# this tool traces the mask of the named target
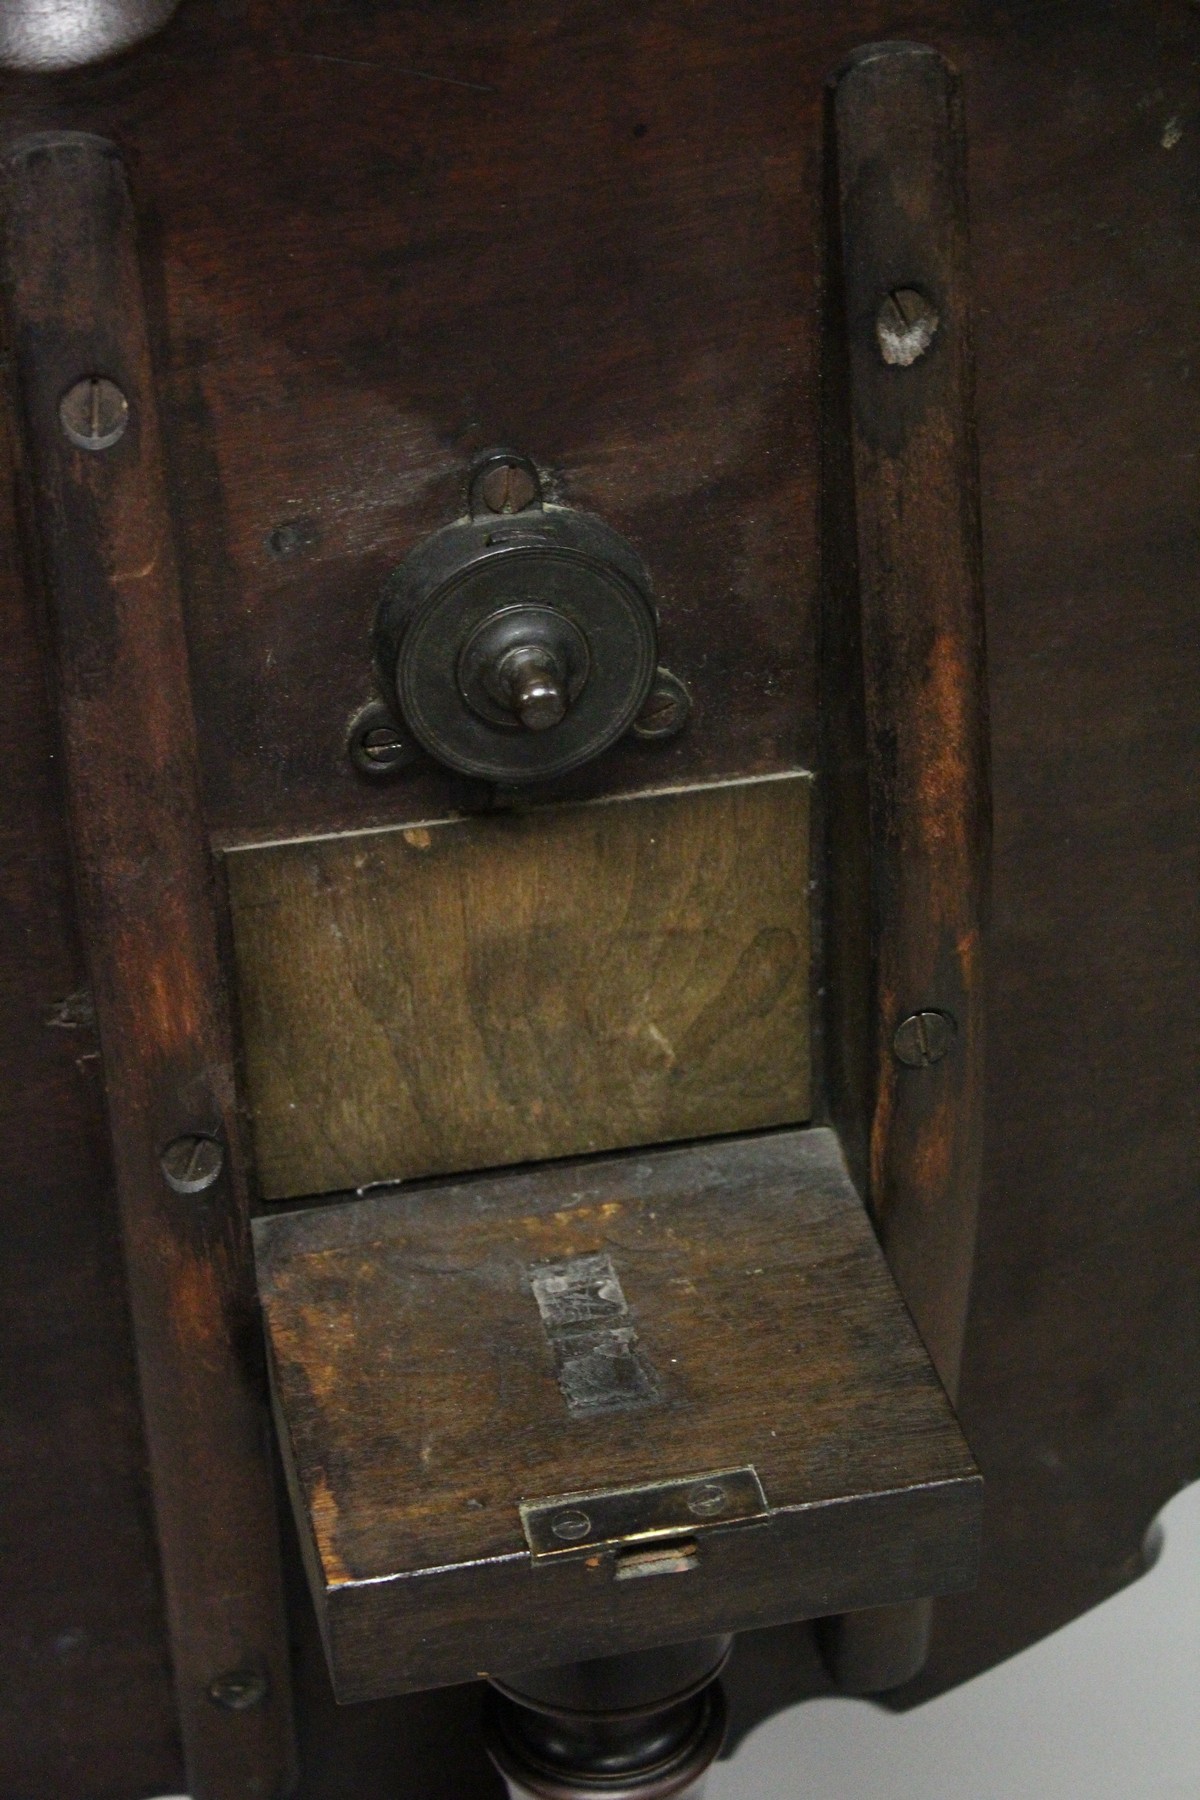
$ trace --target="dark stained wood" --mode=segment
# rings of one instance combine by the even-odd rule
[[[894,1288],[831,1131],[778,1133],[413,1189],[255,1221],[255,1240],[281,1436],[336,1692],[346,1700],[608,1654],[956,1588],[972,1579],[980,1486],[950,1409]],[[530,1559],[517,1506],[523,1501],[648,1484],[750,1465],[758,1472],[769,1510],[745,1522],[696,1531],[697,1566],[682,1574],[618,1581],[611,1551]],[[635,1405],[585,1413],[568,1406],[556,1380],[556,1357],[531,1289],[532,1270],[602,1253],[611,1258],[643,1356],[659,1388]]]
[[[607,803],[547,808],[247,849],[226,856],[258,1184],[268,1199],[798,1122],[809,1116],[808,775],[798,774]]]
[[[1198,14],[1172,5],[1148,32],[1143,8],[1121,6],[1106,20],[1074,7],[1007,45],[945,45],[964,70],[970,122],[971,203],[995,828],[993,899],[988,934],[984,1182],[958,1404],[968,1437],[984,1465],[996,1521],[976,1601],[938,1607],[930,1667],[902,1699],[940,1691],[1063,1624],[1136,1577],[1144,1567],[1142,1540],[1161,1506],[1200,1471],[1194,1396],[1200,1362],[1200,1210],[1196,1209],[1198,1019],[1180,999],[1198,986],[1195,887],[1187,850],[1198,838],[1196,760],[1200,659],[1185,521],[1192,503],[1200,407],[1184,349],[1196,271],[1181,239],[1194,206],[1198,140],[1173,141],[1200,41]],[[1074,157],[1052,110],[1066,93],[1087,153]]]
[[[1197,290],[1195,76],[1200,14],[1179,0],[998,9],[979,0],[849,0],[835,6],[685,4],[403,8],[288,0],[190,0],[144,50],[64,79],[0,78],[4,138],[69,124],[119,139],[153,248],[150,300],[164,389],[210,815],[225,841],[437,817],[455,798],[412,784],[359,785],[340,761],[343,724],[360,700],[377,582],[423,532],[459,511],[469,450],[515,437],[550,466],[567,492],[631,532],[659,581],[666,659],[702,681],[695,725],[666,753],[625,751],[594,773],[596,791],[793,765],[812,757],[821,93],[826,79],[858,45],[902,34],[934,44],[962,71],[968,131],[996,825],[983,1195],[958,1408],[988,1484],[982,1580],[976,1594],[938,1602],[930,1664],[899,1704],[965,1681],[1133,1579],[1151,1516],[1200,1466],[1195,1420],[1200,1212],[1195,1203],[1194,881],[1181,848],[1195,838],[1195,373],[1188,326]],[[122,1327],[105,1262],[107,1179],[64,1033],[39,1024],[77,984],[54,880],[56,831],[39,761],[35,672],[5,636],[4,812],[19,845],[4,1033],[4,1200],[24,1229],[3,1267],[3,1318],[29,1350],[20,1375],[23,1516],[2,1576],[30,1627],[5,1663],[4,1784],[72,1800],[179,1791],[145,1539]],[[496,1781],[467,1751],[470,1699],[457,1693],[337,1710],[310,1656],[305,1660],[303,1800],[491,1799]],[[819,1686],[803,1626],[746,1636],[735,1655],[736,1727]],[[53,1650],[60,1624],[87,1621],[93,1648],[79,1665]],[[298,516],[318,525],[288,556],[267,548],[274,527]]]
[[[372,694],[369,631],[382,582],[422,535],[464,512],[470,458],[494,441],[512,442],[547,470],[552,493],[603,516],[647,558],[662,616],[661,660],[690,683],[697,705],[686,733],[661,747],[629,742],[561,787],[568,798],[811,765],[814,745],[815,422],[796,401],[796,373],[813,363],[795,247],[808,231],[806,167],[814,158],[798,119],[803,32],[777,64],[782,12],[728,37],[721,10],[607,19],[574,3],[562,27],[539,0],[524,20],[467,7],[431,18],[375,6],[230,8],[218,0],[193,0],[136,58],[56,83],[57,112],[98,114],[135,150],[138,197],[162,244],[159,309],[209,823],[224,843],[437,818],[463,803],[462,783],[429,767],[382,784],[357,777],[343,752],[347,721]],[[757,87],[755,132],[725,112],[729,83]],[[649,74],[667,55],[678,62],[683,87],[668,95]],[[43,90],[13,82],[18,114],[39,111]],[[596,99],[587,130],[577,129],[582,94]],[[349,111],[361,120],[353,131],[329,126]],[[262,130],[242,130],[251,108]]]
[[[990,804],[962,108],[957,78],[932,48],[887,44],[859,50],[832,89],[828,151],[832,161],[829,228],[834,245],[826,329],[846,341],[829,355],[829,378],[846,382],[845,400],[829,399],[829,431],[848,438],[827,448],[830,526],[854,534],[845,547],[827,541],[829,641],[827,764],[836,771],[829,809],[835,904],[863,916],[829,921],[838,977],[830,984],[833,1105],[866,1176],[865,1187],[890,1265],[948,1391],[956,1390],[973,1256],[982,1146],[983,928],[986,905]],[[928,1606],[837,1621],[828,1628],[828,1653],[842,1687],[863,1693],[894,1687],[915,1675],[927,1655],[931,1618]],[[929,307],[928,347],[896,341],[896,321],[915,317]],[[927,1066],[911,1066],[941,1020],[950,1048]],[[897,1028],[925,1011],[934,1016],[898,1045]],[[844,841],[866,829],[867,846]]]
[[[179,594],[162,475],[154,385],[141,302],[133,217],[121,164],[111,145],[75,133],[36,138],[9,154],[5,264],[11,331],[53,641],[76,882],[102,1061],[187,1778],[196,1800],[272,1795],[290,1778],[289,1678],[270,1476],[253,1355],[253,1290],[233,1099],[232,1065],[199,794]],[[78,380],[101,374],[117,383],[129,402],[129,428],[109,450],[75,449],[60,426],[59,401]],[[159,1162],[165,1145],[184,1132],[212,1134],[226,1144],[226,1172],[202,1195],[180,1195],[167,1187]],[[209,1684],[233,1670],[253,1670],[269,1684],[262,1704],[235,1710],[212,1703]]]
[[[0,1613],[0,1793],[119,1796],[182,1792],[184,1779],[171,1680],[103,1107],[98,1047],[75,924],[55,738],[33,600],[17,550],[13,465],[7,428],[0,436],[0,633],[4,646],[4,702],[0,713],[0,1051],[0,1129],[5,1174],[0,1186],[0,1369],[3,1383],[0,1476],[4,1605]]]
[[[957,81],[937,53],[916,46],[863,51],[837,83],[833,102],[844,282],[842,327],[848,335],[853,506],[870,826],[872,1092],[869,1120],[869,1201],[891,1266],[947,1389],[956,1385],[974,1244],[981,1146],[982,952],[990,827],[986,699],[961,110]],[[940,319],[930,348],[908,367],[885,363],[875,328],[881,302],[897,289],[917,290],[932,300]],[[894,1043],[898,1026],[926,1008],[953,1021],[950,1050],[928,1068],[906,1065]]]

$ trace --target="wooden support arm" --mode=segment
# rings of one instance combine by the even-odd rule
[[[292,1771],[289,1671],[242,1169],[237,1138],[231,1035],[219,958],[212,875],[201,805],[182,610],[130,193],[117,152],[101,138],[57,132],[23,142],[8,159],[5,273],[30,493],[50,623],[78,901],[98,1025],[182,1738],[193,1800],[265,1800],[287,1787]]]
[[[972,1267],[981,1146],[982,958],[990,825],[986,684],[971,360],[963,129],[958,80],[937,52],[915,44],[882,44],[858,52],[830,89],[830,248],[826,447],[826,764],[830,771],[830,1071],[834,1114],[857,1167],[888,1261],[948,1393],[956,1391]],[[929,1606],[844,1620],[828,1633],[831,1663],[844,1686],[870,1691],[898,1684],[921,1666],[928,1635]]]

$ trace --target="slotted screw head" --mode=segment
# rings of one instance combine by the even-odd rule
[[[718,1482],[708,1482],[699,1484],[688,1492],[687,1503],[689,1510],[697,1517],[709,1517],[714,1516],[725,1510],[729,1502],[729,1496],[725,1487]]]
[[[404,748],[404,740],[396,728],[383,725],[373,727],[363,734],[360,746],[362,757],[375,766],[393,766]]]
[[[259,1670],[241,1669],[227,1672],[215,1678],[208,1686],[208,1697],[213,1704],[232,1711],[248,1710],[262,1703],[267,1694],[268,1684],[265,1676]]]
[[[684,683],[667,669],[661,666],[657,669],[649,694],[632,726],[633,736],[644,741],[658,741],[668,739],[678,734],[686,724],[691,712],[692,703],[690,694]]]
[[[915,289],[903,288],[892,291],[886,296],[879,308],[876,320],[876,335],[884,362],[892,366],[909,367],[928,350],[937,332],[940,321],[937,311],[926,297]]]
[[[161,1167],[165,1179],[174,1192],[184,1195],[198,1194],[213,1186],[221,1175],[224,1163],[224,1149],[218,1139],[196,1133],[189,1133],[180,1136],[168,1144],[161,1157]]]
[[[481,484],[480,492],[485,504],[492,513],[509,514],[521,511],[537,497],[537,486],[528,470],[518,465],[502,463],[488,471]]]
[[[360,773],[373,777],[385,776],[408,767],[417,757],[416,747],[396,723],[387,708],[381,702],[371,702],[351,722],[347,744],[350,759]]]
[[[579,1510],[569,1510],[555,1516],[551,1528],[554,1535],[565,1542],[577,1542],[588,1536],[592,1528],[591,1520],[587,1514]]]
[[[61,399],[59,411],[62,428],[69,441],[79,448],[91,451],[101,451],[115,444],[125,432],[129,417],[128,401],[119,387],[107,377],[89,376],[75,383]]]
[[[897,1026],[893,1038],[893,1049],[898,1060],[906,1066],[914,1068],[927,1067],[941,1060],[950,1049],[957,1027],[952,1016],[942,1011],[927,1009],[909,1015]]]

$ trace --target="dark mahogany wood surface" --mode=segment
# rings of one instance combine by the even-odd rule
[[[980,1482],[932,1365],[890,1276],[831,1129],[774,1132],[411,1187],[256,1220],[253,1233],[282,1449],[338,1694],[350,1700],[440,1684],[481,1669],[501,1674],[706,1637],[714,1632],[957,1591],[974,1577]],[[693,1568],[674,1576],[621,1580],[611,1549],[530,1559],[520,1504],[751,1468],[766,1499],[751,1518],[697,1533]],[[576,1268],[605,1264],[648,1392],[593,1411],[564,1400],[554,1349],[532,1292],[539,1271]]]
[[[233,1070],[233,1040],[219,953],[214,878],[205,838],[183,623],[131,200],[119,157],[105,140],[79,133],[42,133],[6,158],[3,262],[31,506],[45,594],[77,897],[98,1036],[188,1787],[193,1800],[263,1800],[291,1780],[290,1672],[255,1322],[255,1295]],[[118,441],[96,448],[68,441],[65,397],[85,383],[95,434],[98,376],[124,398]],[[203,1192],[167,1183],[163,1154],[178,1139],[220,1159]],[[221,1705],[213,1686],[231,1679],[263,1686],[257,1705]]]
[[[3,1283],[0,1334],[4,1426],[0,1436],[0,1486],[3,1492],[5,1602],[0,1612],[0,1792],[14,1797],[43,1791],[52,1781],[74,1796],[164,1792],[182,1774],[111,1172],[108,1165],[99,1051],[75,921],[56,742],[32,597],[22,580],[9,500],[0,546],[5,688],[0,723],[7,773],[0,790],[0,1113],[5,1175],[0,1187]],[[14,471],[7,431],[3,443],[3,492],[12,495]]]
[[[990,791],[964,131],[959,78],[935,50],[915,44],[885,44],[858,51],[829,87],[824,411],[822,709],[826,747],[828,1092],[893,1271],[949,1393],[956,1394],[973,1261],[981,1163],[984,1017],[983,956],[990,845]],[[842,1687],[864,1693],[894,1688],[921,1668],[928,1648],[930,1608],[855,1617],[828,1626],[826,1646]],[[909,344],[886,337],[905,318],[925,327]]]
[[[72,76],[0,81],[3,137],[65,126],[113,136],[129,162],[151,291],[211,827],[222,840],[406,819],[456,798],[432,775],[364,788],[340,760],[345,719],[369,693],[366,635],[378,580],[420,534],[458,511],[470,452],[509,440],[545,464],[564,496],[602,512],[649,557],[663,605],[663,658],[697,687],[695,722],[672,747],[629,749],[577,782],[575,792],[768,769],[813,755],[823,83],[854,47],[887,36],[929,41],[961,70],[967,130],[995,815],[984,1180],[959,1409],[989,1487],[984,1574],[976,1595],[938,1604],[931,1663],[911,1699],[961,1681],[1062,1623],[1136,1574],[1148,1520],[1200,1467],[1192,1405],[1197,1373],[1193,892],[1185,851],[1194,836],[1196,379],[1191,325],[1200,273],[1194,72],[1200,17],[1181,0],[1000,9],[982,0],[795,6],[524,4],[489,13],[456,0],[414,8],[274,0],[190,0],[142,51]],[[5,1451],[14,1516],[0,1793],[94,1800],[182,1791],[110,1194],[87,1026],[47,1023],[82,984],[44,679],[6,499],[4,781],[4,1325],[15,1389]],[[304,1800],[329,1800],[353,1779],[358,1800],[496,1795],[462,1724],[473,1702],[457,1693],[334,1714],[319,1659],[301,1661]],[[729,1674],[744,1720],[818,1685],[805,1632],[750,1637]]]
[[[982,1068],[982,964],[990,833],[986,698],[970,324],[970,295],[960,88],[940,57],[914,47],[863,53],[841,76],[830,100],[839,218],[829,221],[844,271],[839,306],[831,300],[825,328],[848,342],[849,490],[856,535],[847,555],[857,577],[848,591],[830,594],[829,612],[857,608],[869,815],[872,1062],[867,1126],[868,1194],[887,1256],[949,1392],[956,1387],[974,1244]],[[937,309],[932,344],[907,367],[884,362],[878,338],[879,295],[903,289],[906,281]],[[926,1011],[937,1013],[950,1040],[925,1067],[896,1045],[902,1024]],[[828,822],[835,841],[841,823],[831,797]],[[826,759],[831,763],[849,748],[833,740]]]

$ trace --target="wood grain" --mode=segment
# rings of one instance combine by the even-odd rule
[[[0,631],[4,646],[5,703],[0,710],[0,751],[7,776],[0,788],[0,1128],[4,1173],[0,1189],[0,1355],[4,1425],[0,1445],[5,1603],[0,1624],[0,1793],[74,1792],[70,1769],[86,1767],[91,1795],[180,1793],[184,1785],[112,1177],[94,1015],[76,926],[55,725],[44,669],[40,612],[18,554],[13,510],[18,482],[8,430],[0,434]]]
[[[904,34],[935,45],[961,70],[968,127],[996,824],[995,897],[989,943],[985,1183],[958,1407],[989,1484],[981,1586],[938,1605],[930,1664],[903,1704],[966,1680],[1075,1617],[1140,1571],[1142,1534],[1159,1506],[1199,1472],[1195,1025],[1195,881],[1182,848],[1195,839],[1195,445],[1200,419],[1188,330],[1200,277],[1194,101],[1200,13],[1180,0],[1004,9],[980,0],[845,0],[837,6],[673,0],[638,10],[527,0],[501,10],[192,0],[140,51],[68,77],[0,77],[2,139],[69,125],[120,141],[153,253],[148,263],[210,824],[228,842],[439,817],[457,802],[428,777],[366,787],[342,759],[345,722],[360,701],[378,583],[420,535],[459,511],[472,450],[514,438],[543,460],[562,492],[630,534],[655,571],[667,661],[692,681],[700,704],[689,732],[660,751],[626,748],[592,775],[598,791],[816,763],[813,674],[822,89],[855,46]],[[83,982],[57,872],[63,831],[30,631],[5,635],[4,791],[3,1314],[10,1393],[3,1577],[14,1623],[5,1641],[0,1789],[83,1800],[181,1792],[122,1312],[110,1265],[111,1179],[77,1031],[44,1024]],[[304,1651],[302,1800],[493,1800],[499,1785],[470,1741],[470,1691],[336,1708],[303,1597],[292,1614]],[[823,1681],[799,1626],[738,1641],[734,1736]],[[19,565],[8,495],[0,495],[4,558]],[[311,525],[280,555],[271,534],[297,517]]]
[[[267,1198],[802,1121],[809,1111],[808,970],[808,777],[800,774],[606,803],[547,808],[231,852],[227,866],[259,1182]]]
[[[616,1652],[958,1587],[972,1579],[979,1504],[978,1479],[947,1402],[890,1278],[831,1131],[786,1132],[410,1190],[256,1220],[255,1237],[281,1433],[336,1692],[352,1699]],[[769,1503],[765,1517],[698,1535],[699,1568],[678,1576],[616,1582],[611,1552],[530,1560],[517,1507],[521,1500],[633,1485],[746,1465],[756,1468]],[[660,1395],[635,1409],[581,1416],[566,1406],[530,1282],[531,1267],[602,1253],[611,1257]]]
[[[833,908],[860,915],[830,919],[835,977],[830,983],[833,1106],[853,1147],[865,1152],[867,1191],[889,1263],[949,1392],[956,1391],[974,1252],[982,1150],[983,934],[988,878],[990,795],[962,107],[957,77],[937,51],[915,44],[883,44],[858,51],[831,91],[831,332],[845,337],[829,361],[847,391],[829,401],[830,427],[848,439],[829,453],[826,477],[840,489],[829,505],[851,542],[829,547],[829,765],[836,769],[830,809]],[[929,1608],[898,1615],[856,1616],[828,1628],[829,1654],[843,1687],[870,1693],[915,1676],[929,1650]],[[932,309],[932,342],[899,360],[880,336],[881,311],[896,293]],[[930,1013],[950,1035],[948,1051],[924,1067],[904,1061],[895,1036],[906,1017]]]
[[[850,375],[850,421],[870,823],[873,1075],[869,1127],[871,1203],[890,1264],[948,1390],[956,1385],[973,1255],[981,1152],[982,956],[990,832],[987,713],[961,109],[957,79],[937,53],[917,45],[862,51],[835,88],[836,158]],[[880,352],[875,321],[884,295],[907,286],[930,296],[940,320],[931,347],[909,367],[888,366]],[[953,1022],[949,1052],[926,1068],[905,1065],[894,1044],[898,1026],[923,1008],[939,1011]]]
[[[113,146],[93,137],[60,132],[31,140],[9,156],[5,271],[33,502],[53,639],[75,877],[100,1045],[179,1712],[190,1792],[199,1800],[260,1800],[291,1777],[290,1684],[272,1489],[253,1345],[253,1294],[244,1187],[239,1174],[232,1059],[200,797],[179,589],[171,536],[132,209],[122,166]],[[100,374],[119,384],[129,404],[129,424],[120,440],[102,452],[73,448],[60,425],[60,400],[79,380]],[[167,1187],[159,1161],[166,1145],[183,1133],[209,1134],[225,1144],[225,1173],[203,1195],[183,1196]],[[244,1669],[267,1684],[263,1703],[235,1711],[212,1702],[212,1681]]]

